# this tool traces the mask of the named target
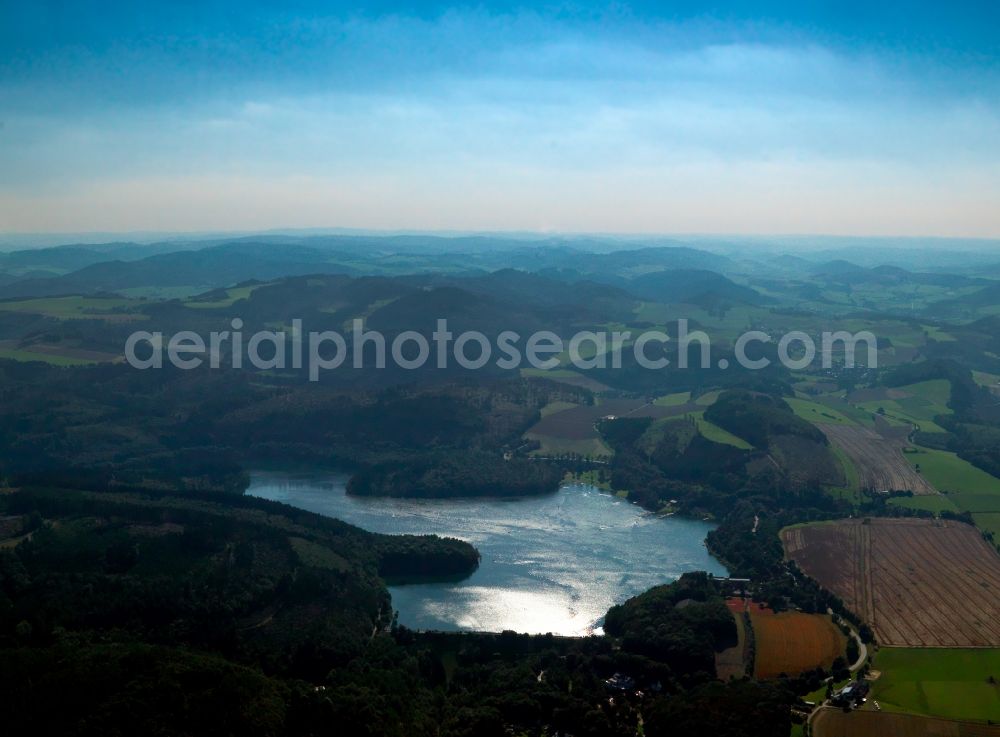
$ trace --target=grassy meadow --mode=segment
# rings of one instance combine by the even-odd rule
[[[871,698],[878,701],[883,710],[946,718],[984,721],[989,720],[1000,721],[1000,685],[988,682],[991,677],[1000,680],[1000,649],[882,648],[875,657],[873,668],[882,674],[873,684]]]

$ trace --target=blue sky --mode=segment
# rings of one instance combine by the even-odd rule
[[[0,3],[0,231],[242,230],[287,227],[693,233],[796,233],[1000,236],[1000,11],[996,3],[815,3],[801,2],[517,5],[371,2],[362,7],[323,3]]]

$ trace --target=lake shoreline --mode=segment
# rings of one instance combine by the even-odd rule
[[[686,571],[703,570],[717,576],[728,576],[727,568],[707,549],[707,534],[716,525],[678,515],[664,517],[594,485],[563,481],[555,492],[543,495],[446,498],[355,497],[346,493],[348,472],[298,468],[281,471],[268,467],[252,471],[248,493],[342,520],[372,532],[386,534],[434,535],[457,538],[473,545],[482,557],[479,568],[459,580],[415,580],[411,575],[386,581],[402,625],[418,630],[547,633],[583,637],[598,628],[607,609],[651,588],[672,581]]]

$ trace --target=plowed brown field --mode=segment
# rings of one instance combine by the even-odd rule
[[[847,713],[840,709],[826,708],[817,713],[812,722],[812,734],[816,737],[1000,737],[1000,726],[991,726],[911,715],[869,711],[854,711]]]
[[[857,469],[861,488],[879,491],[911,491],[916,495],[935,495],[938,491],[918,473],[914,469],[904,456],[901,449],[905,446],[905,438],[886,438],[867,427],[829,424],[817,425],[837,447],[845,453]]]
[[[837,657],[844,654],[846,641],[844,636],[827,615],[787,612],[775,613],[768,609],[751,607],[750,614],[755,646],[754,677],[761,679],[774,678],[781,674],[796,675],[818,667],[829,668]]]
[[[881,645],[924,647],[1000,647],[1000,557],[974,527],[954,521],[874,518],[823,523],[784,530],[781,535],[786,553],[806,573],[842,599],[845,605],[873,627]]]

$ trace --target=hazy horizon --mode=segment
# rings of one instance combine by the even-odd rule
[[[323,227],[305,228],[281,227],[254,230],[126,231],[37,232],[0,231],[0,250],[47,248],[72,245],[93,246],[120,243],[147,245],[159,243],[195,243],[252,238],[283,238],[302,239],[327,237],[424,238],[450,239],[471,238],[520,240],[528,244],[555,240],[598,241],[643,247],[668,246],[714,247],[727,246],[743,246],[753,249],[772,249],[794,251],[812,251],[836,248],[864,247],[873,244],[886,248],[935,248],[947,251],[987,251],[1000,248],[1000,238],[950,236],[834,235],[826,233],[652,233],[615,233],[572,231],[490,230],[436,230]]]
[[[526,244],[560,240],[571,242],[599,241],[624,248],[636,247],[683,246],[718,250],[737,247],[793,252],[861,248],[875,244],[885,248],[967,252],[989,251],[1000,247],[1000,238],[976,237],[872,235],[837,235],[821,233],[769,234],[729,233],[676,233],[666,232],[634,233],[511,230],[440,230],[352,228],[337,227],[285,228],[278,227],[258,230],[124,231],[40,232],[0,232],[0,251],[68,246],[92,246],[122,243],[145,245],[172,243],[201,243],[259,238],[279,238],[302,239],[329,237],[414,238],[425,237],[443,240],[473,238],[522,241]]]

